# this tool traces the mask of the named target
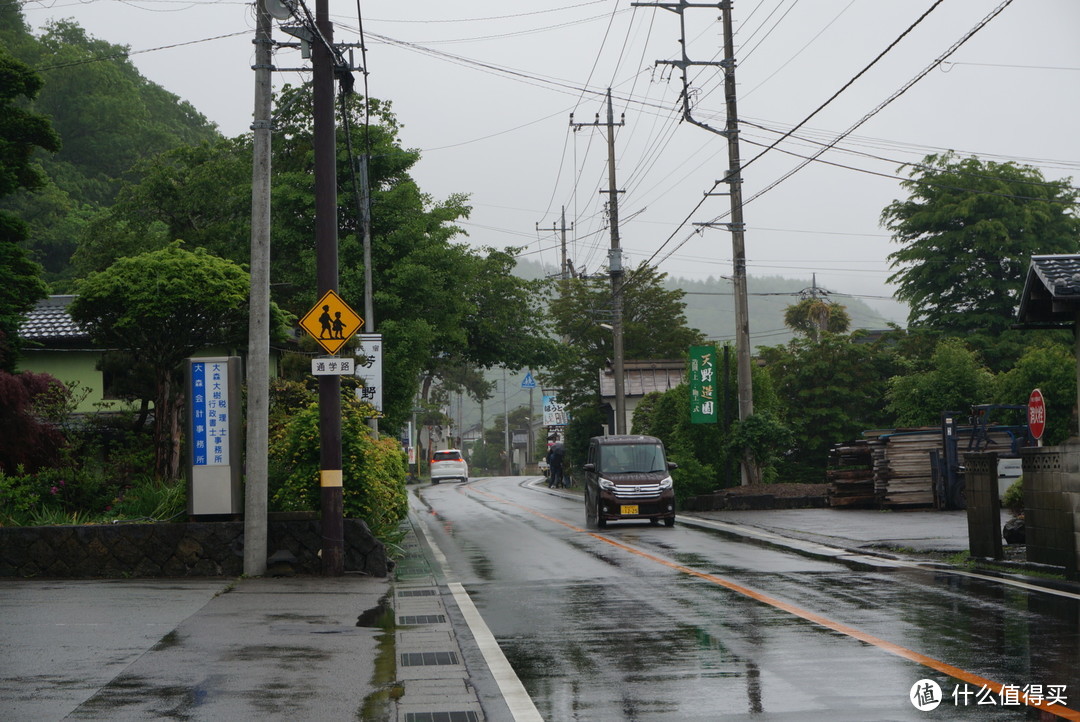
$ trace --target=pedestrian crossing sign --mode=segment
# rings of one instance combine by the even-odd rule
[[[345,344],[365,324],[362,318],[345,303],[333,289],[327,291],[311,310],[301,319],[300,324],[322,347],[329,355],[335,355]]]

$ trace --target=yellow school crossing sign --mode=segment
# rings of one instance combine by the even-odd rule
[[[328,354],[335,355],[348,340],[360,329],[364,322],[338,295],[334,290],[329,290],[301,320],[300,324],[323,348]]]

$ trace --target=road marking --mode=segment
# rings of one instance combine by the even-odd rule
[[[494,679],[515,721],[520,722],[544,722],[520,680],[516,674],[463,586],[457,582],[448,582],[447,584]],[[445,576],[450,570],[447,560],[437,543],[427,534],[422,523],[418,519],[412,526],[424,539]]]
[[[515,720],[519,722],[544,722],[520,680],[503,653],[496,640],[479,613],[468,594],[460,583],[452,582],[448,586],[453,595],[494,678]]]
[[[699,571],[657,556],[601,534],[592,532],[476,487],[470,487],[469,491],[486,496],[577,532],[586,534],[598,540],[669,568],[725,588],[752,599],[873,646],[905,659],[938,671],[967,683],[986,687],[996,694],[1001,695],[1005,685],[964,670],[937,659],[896,644],[776,598],[715,575]],[[1024,704],[1062,718],[1080,721],[1080,712],[1059,704],[1046,704],[1044,700],[1034,700],[1022,693],[1018,697]]]

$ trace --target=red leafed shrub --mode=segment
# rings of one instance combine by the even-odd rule
[[[33,472],[42,467],[55,463],[59,452],[65,443],[64,435],[55,425],[41,416],[36,409],[37,405],[55,399],[57,395],[66,395],[67,391],[62,383],[51,375],[28,372],[12,374],[0,370],[0,452],[0,471],[13,474],[20,464],[26,472]]]

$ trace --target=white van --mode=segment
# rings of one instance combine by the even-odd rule
[[[430,463],[430,476],[433,484],[438,484],[445,479],[457,479],[463,482],[467,482],[469,473],[467,463],[464,459],[460,450],[454,449],[434,451]]]

